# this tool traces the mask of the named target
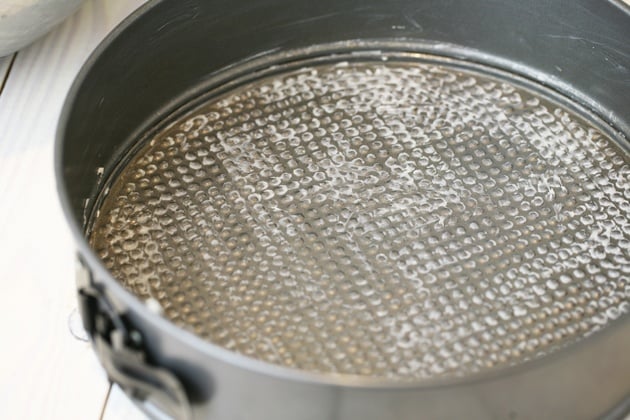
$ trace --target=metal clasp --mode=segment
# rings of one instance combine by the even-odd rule
[[[132,326],[124,314],[117,312],[98,285],[93,282],[90,272],[82,262],[78,261],[77,280],[79,307],[84,326],[92,341],[98,357],[110,380],[121,386],[138,405],[145,406],[150,414],[155,417],[166,418],[170,417],[186,420],[191,418],[189,401],[182,385],[178,378],[170,371],[148,362],[142,333]],[[165,412],[158,415],[154,407],[155,406]]]

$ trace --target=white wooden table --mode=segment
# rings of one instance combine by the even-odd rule
[[[77,13],[43,38],[12,56],[0,58],[0,206],[0,340],[1,344],[0,371],[0,419],[144,419],[143,415],[132,405],[117,387],[111,389],[106,377],[84,336],[76,309],[76,294],[74,282],[74,247],[57,199],[53,169],[53,142],[60,110],[71,83],[84,61],[102,38],[121,20],[145,0],[88,0]]]

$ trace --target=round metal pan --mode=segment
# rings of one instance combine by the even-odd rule
[[[629,298],[628,234],[619,239],[622,265],[612,273],[618,286],[616,315],[586,336],[537,357],[461,374],[403,378],[295,368],[234,352],[167,318],[156,301],[139,299],[94,250],[88,239],[99,213],[107,209],[106,194],[125,165],[133,167],[135,153],[142,153],[143,140],[161,135],[217,97],[250,87],[266,77],[283,77],[301,66],[317,66],[324,75],[329,63],[347,65],[360,72],[362,63],[381,62],[384,69],[402,69],[410,62],[469,74],[480,80],[507,84],[556,104],[596,128],[609,143],[619,167],[615,175],[621,196],[621,218],[628,217],[627,168],[630,127],[630,9],[620,1],[470,1],[460,0],[334,1],[272,0],[231,2],[223,1],[160,0],[145,5],[112,32],[94,52],[75,81],[62,112],[56,143],[56,174],[61,201],[77,244],[79,301],[84,322],[97,353],[108,374],[151,416],[169,415],[178,418],[247,419],[376,419],[495,418],[499,419],[622,418],[630,409],[630,320],[627,311]],[[311,362],[320,357],[311,351]]]

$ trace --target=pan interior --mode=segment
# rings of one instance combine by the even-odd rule
[[[410,380],[466,375],[535,358],[580,340],[630,310],[630,169],[627,153],[597,124],[541,87],[437,57],[402,59],[393,54],[374,59],[321,62],[277,69],[273,74],[254,78],[210,97],[150,136],[134,150],[104,186],[89,232],[90,243],[113,275],[140,299],[158,301],[166,318],[217,345],[267,362],[309,371]]]

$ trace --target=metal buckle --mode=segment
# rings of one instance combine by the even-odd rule
[[[111,381],[117,383],[140,406],[151,404],[164,411],[163,415],[158,415],[151,406],[152,415],[156,417],[170,417],[186,420],[191,418],[190,405],[184,389],[180,381],[172,372],[148,362],[142,334],[130,324],[124,315],[116,311],[100,288],[92,281],[91,274],[80,260],[77,269],[77,282],[80,313],[86,330],[90,336],[98,357]]]

